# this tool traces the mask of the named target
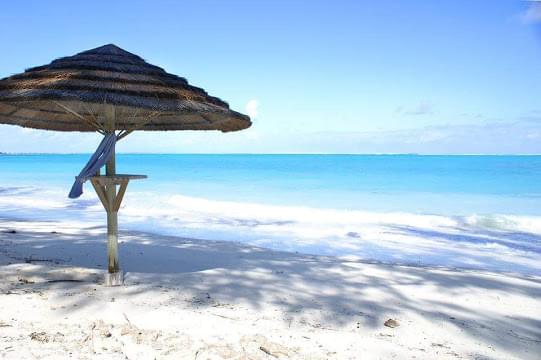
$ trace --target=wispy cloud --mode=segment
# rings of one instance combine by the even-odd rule
[[[415,153],[462,154],[467,153],[490,154],[513,153],[541,153],[541,122],[532,119],[510,122],[498,121],[475,124],[431,126],[415,129],[408,129],[392,131],[345,133],[332,135],[327,133],[326,138],[335,138],[337,143],[346,144],[351,148],[350,152],[371,153]],[[344,149],[337,149],[337,152],[347,151]]]
[[[200,153],[229,153],[233,152],[250,153],[409,153],[432,154],[514,154],[541,154],[541,116],[534,112],[525,114],[514,121],[483,121],[472,124],[453,124],[396,130],[378,131],[328,131],[314,132],[279,129],[264,132],[255,127],[244,131],[225,134],[216,132],[137,132],[119,144],[118,152],[130,152],[173,153],[177,152]],[[52,132],[25,131],[14,126],[0,125],[0,152],[93,152],[101,137],[95,134],[57,133],[54,138],[49,136]]]
[[[249,115],[251,119],[256,119],[258,116],[259,105],[259,101],[255,99],[253,99],[248,101],[245,107],[245,113]]]
[[[538,122],[541,123],[541,111],[539,110],[533,110],[531,111],[526,113],[519,117],[519,119],[523,120],[528,121]]]
[[[408,153],[431,154],[541,154],[541,123],[533,120],[519,120],[511,122],[497,121],[476,124],[454,124],[397,130],[356,132],[347,132],[281,133],[278,137],[267,133],[249,146],[253,152],[312,153]]]
[[[532,1],[528,1],[528,6],[526,10],[522,13],[521,18],[523,22],[528,23],[540,23],[541,21],[541,1],[539,0],[530,0]]]
[[[67,153],[93,152],[101,139],[99,135],[95,133],[84,133],[62,132],[43,130],[39,130],[10,125],[0,125],[0,152],[27,153],[52,153],[54,152]]]
[[[434,112],[432,104],[426,101],[422,101],[417,105],[413,107],[410,108],[402,106],[397,107],[395,112],[400,114],[416,116],[423,115],[431,114]]]

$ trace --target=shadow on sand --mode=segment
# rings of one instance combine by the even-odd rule
[[[120,258],[123,269],[127,272],[125,297],[166,288],[196,297],[204,293],[209,296],[191,304],[195,307],[213,306],[217,303],[248,303],[257,310],[270,304],[283,310],[284,321],[301,318],[305,312],[316,313],[318,321],[311,326],[331,329],[351,325],[357,322],[369,329],[379,329],[387,318],[400,318],[400,314],[414,313],[442,326],[455,327],[482,341],[513,351],[521,349],[525,342],[541,347],[541,313],[519,316],[503,316],[487,307],[485,311],[475,311],[465,299],[475,302],[475,294],[490,291],[496,296],[521,295],[532,299],[541,298],[541,283],[537,277],[514,277],[471,271],[449,271],[442,269],[349,262],[330,257],[320,257],[272,251],[231,242],[206,241],[156,235],[140,232],[121,232]],[[94,285],[99,279],[100,270],[106,268],[105,259],[106,247],[103,235],[95,228],[88,228],[77,233],[27,232],[17,229],[16,233],[0,232],[0,258],[4,275],[14,271],[11,264],[26,263],[37,264],[23,272],[25,277],[42,279],[33,283],[19,283],[12,286],[8,291],[49,287],[77,292],[87,291],[88,284]],[[61,269],[67,267],[88,268],[88,273],[78,278],[79,282],[49,281],[55,277],[51,269]],[[457,235],[452,241],[505,241],[489,232],[467,237]],[[412,228],[395,227],[391,230],[414,233],[420,236],[455,236]],[[427,290],[445,295],[435,298],[422,292]],[[89,297],[77,307],[91,305],[93,298]]]

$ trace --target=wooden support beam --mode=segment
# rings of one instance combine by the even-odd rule
[[[92,184],[107,213],[107,233],[108,237],[107,244],[107,253],[108,271],[105,276],[105,285],[110,286],[123,285],[123,273],[120,268],[118,249],[118,211],[124,196],[130,179],[136,179],[147,178],[143,175],[124,175],[116,174],[116,166],[115,149],[113,148],[112,153],[106,165],[106,175],[101,177],[99,169],[95,176],[90,178]],[[116,111],[114,106],[110,105],[105,113],[105,131],[110,134],[116,132],[115,123]],[[120,185],[118,193],[117,192],[117,185]],[[125,136],[130,132],[125,132]]]
[[[102,126],[98,122],[91,119],[85,117],[63,104],[56,101],[54,101],[55,104],[63,109],[67,112],[73,115],[86,122],[91,126],[94,127],[96,131],[102,134],[106,133]]]
[[[121,182],[118,194],[117,194],[113,204],[112,209],[113,211],[118,212],[119,209],[129,182],[130,181],[126,179]]]
[[[91,179],[91,183],[93,186],[98,196],[104,207],[104,208],[107,212],[111,211],[110,207],[105,191],[104,186],[100,184],[97,180],[93,179]]]
[[[105,185],[105,193],[108,205],[107,214],[108,252],[108,273],[106,276],[106,285],[112,286],[121,285],[123,284],[122,273],[121,274],[118,252],[118,213],[113,208],[116,196],[116,185],[114,182],[110,182]],[[115,133],[115,107],[112,105],[108,107],[106,114],[106,131],[109,133]],[[113,149],[111,156],[106,165],[106,176],[116,176],[116,168],[115,149]]]
[[[141,128],[152,121],[153,119],[161,114],[158,110],[155,112],[151,113],[144,122],[140,123],[129,129],[124,130],[119,133],[118,137],[118,141],[122,139],[130,134],[134,131]]]

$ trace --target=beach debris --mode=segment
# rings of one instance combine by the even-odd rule
[[[272,352],[265,347],[264,346],[260,346],[259,349],[268,355],[276,358],[278,357],[272,353],[270,353]]]
[[[132,330],[131,327],[131,326],[124,324],[121,328],[120,335],[123,336],[130,334]]]
[[[127,315],[124,312],[123,315],[127,323],[128,324],[123,324],[120,328],[120,335],[123,336],[129,335],[137,344],[147,343],[150,339],[155,339],[149,341],[155,341],[162,335],[160,331],[155,332],[142,329],[138,328],[136,325],[132,324]]]
[[[214,300],[208,292],[206,292],[199,295],[197,295],[191,298],[186,300],[188,302],[194,305],[208,305],[212,306],[219,302]]]
[[[46,258],[35,258],[31,256],[30,257],[21,259],[25,261],[25,263],[42,262],[51,262],[57,264],[66,260],[58,259],[50,258],[52,259]]]
[[[112,325],[108,325],[101,319],[96,322],[93,322],[90,327],[91,333],[93,338],[94,331],[97,331],[101,337],[106,338],[112,337],[112,333],[110,331],[110,327],[112,327]]]
[[[123,313],[123,315],[125,319],[130,327],[132,326],[131,322],[126,314],[127,313]]]
[[[395,328],[401,325],[399,323],[397,320],[393,319],[389,319],[384,322],[384,324],[385,326],[391,328]]]
[[[211,305],[211,307],[220,308],[235,309],[235,307],[233,305],[228,303],[224,303],[216,302],[215,304]]]
[[[64,337],[64,334],[58,331],[57,331],[55,335],[54,333],[53,340],[51,341],[56,342],[62,342]]]
[[[68,282],[84,282],[83,280],[75,279],[54,279],[50,280],[47,280],[47,283],[51,283]]]
[[[49,342],[49,338],[46,332],[42,331],[43,332],[33,332],[29,335],[31,340],[42,342],[42,343]]]
[[[266,337],[262,335],[258,334],[253,336],[245,336],[241,339],[241,343],[243,348],[250,352],[250,347],[254,351],[260,351],[272,357],[277,358],[291,358],[291,355],[297,351],[297,350],[286,347],[278,343],[271,341]],[[253,351],[252,354],[256,355]]]

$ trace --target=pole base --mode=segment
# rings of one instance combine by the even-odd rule
[[[122,286],[124,283],[124,273],[121,271],[113,273],[105,273],[105,286],[111,287],[112,286]]]

